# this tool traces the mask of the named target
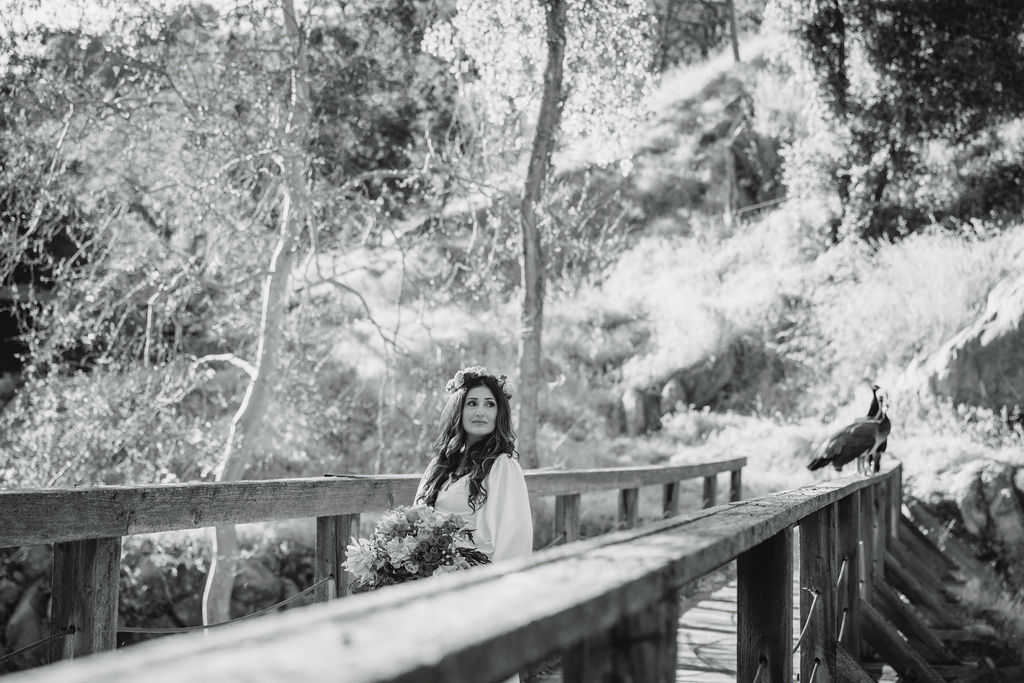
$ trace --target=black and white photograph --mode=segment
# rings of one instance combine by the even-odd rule
[[[1021,683],[1024,668],[1024,1],[942,0],[0,0],[0,678],[3,683],[918,683]]]

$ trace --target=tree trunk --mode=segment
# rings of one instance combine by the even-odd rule
[[[522,259],[521,264],[523,295],[521,339],[519,354],[520,374],[520,414],[518,427],[519,451],[526,466],[535,468],[539,463],[537,444],[539,386],[541,379],[543,309],[545,286],[545,267],[538,224],[538,207],[551,166],[551,157],[563,107],[563,67],[567,0],[544,0],[546,15],[546,36],[548,51],[542,98],[521,206]]]
[[[283,203],[279,236],[264,283],[260,329],[255,363],[244,398],[230,425],[221,468],[216,477],[216,481],[233,481],[242,477],[248,464],[252,444],[258,440],[273,388],[279,379],[278,362],[284,334],[283,327],[287,302],[289,276],[294,265],[296,240],[305,222],[307,205],[306,180],[307,155],[305,142],[310,126],[310,112],[305,49],[295,17],[292,0],[283,0],[285,30],[294,50],[291,105],[280,130]],[[211,564],[204,591],[202,607],[204,626],[229,620],[238,544],[234,525],[218,525],[215,530],[211,555]]]
[[[727,10],[729,19],[730,33],[734,60],[737,64],[741,61],[739,49],[737,25],[735,7],[735,0],[727,0]]]

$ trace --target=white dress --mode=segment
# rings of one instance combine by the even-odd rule
[[[434,507],[438,511],[458,514],[467,522],[476,547],[494,562],[517,557],[528,556],[532,553],[533,535],[532,520],[527,489],[523,472],[518,462],[506,453],[496,458],[486,480],[487,499],[474,513],[469,504],[469,477],[463,477],[445,485],[438,494]],[[436,456],[427,467],[418,487],[414,502],[418,502],[424,493],[425,485],[437,461]]]
[[[477,548],[495,562],[503,560],[532,554],[533,528],[527,488],[523,471],[517,460],[506,454],[497,457],[486,480],[487,497],[484,503],[474,512],[469,504],[469,477],[464,477],[447,483],[438,494],[434,507],[438,511],[459,514],[473,531],[473,540]],[[419,502],[427,482],[437,461],[436,456],[428,465],[418,487],[414,502]],[[502,683],[520,683],[519,675],[515,674]]]

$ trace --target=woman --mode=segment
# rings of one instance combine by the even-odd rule
[[[496,376],[483,367],[475,366],[461,370],[447,383],[446,390],[450,395],[441,415],[438,436],[432,445],[436,454],[425,470],[414,500],[432,506],[439,511],[458,514],[467,522],[473,544],[493,561],[531,555],[533,538],[532,519],[524,474],[517,460],[509,403],[511,391],[504,376]]]

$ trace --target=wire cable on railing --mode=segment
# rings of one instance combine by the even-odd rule
[[[752,683],[759,683],[762,674],[764,670],[764,665],[768,662],[763,657],[759,660],[757,669],[755,673]]]
[[[218,627],[256,617],[277,609],[286,604],[291,602],[308,593],[325,583],[334,579],[333,574],[316,582],[296,594],[258,611],[219,623],[207,625],[163,628],[117,627],[117,632],[130,633],[157,634],[169,634],[182,633],[205,630],[209,628]]]
[[[848,560],[848,556],[843,558],[842,562],[836,583],[836,585],[838,588],[841,584],[847,570]]]
[[[539,550],[545,550],[566,541],[567,537],[566,532],[563,532],[557,536],[548,544]]]
[[[841,620],[838,637],[837,638],[837,643],[841,643],[844,635],[849,609],[848,607],[844,607],[842,615]]]
[[[814,665],[808,678],[808,683],[813,683],[820,663],[820,659],[815,657]]]
[[[814,613],[814,611],[820,592],[816,590],[804,588],[804,590],[811,592],[813,596],[812,602],[808,611],[807,617],[803,625],[797,641],[791,652],[795,654],[799,648],[802,642]]]
[[[72,625],[67,627],[63,630],[57,633],[51,634],[36,641],[4,655],[0,656],[0,664],[38,646],[47,643],[52,640],[63,637],[67,635],[75,633],[76,627]]]

